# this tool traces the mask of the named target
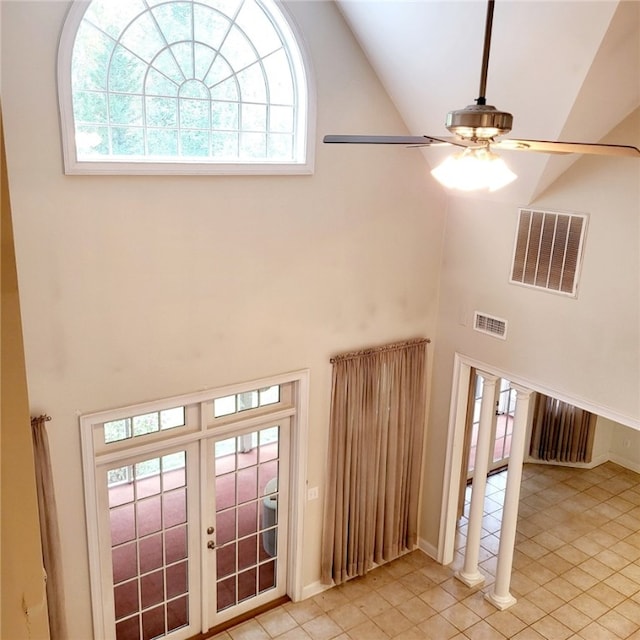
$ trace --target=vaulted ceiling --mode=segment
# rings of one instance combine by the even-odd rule
[[[486,96],[488,103],[515,116],[510,138],[598,142],[640,104],[640,2],[632,1],[496,0]],[[408,131],[333,131],[325,133],[412,134],[448,135],[443,123],[447,112],[473,103],[478,94],[483,45],[486,4],[483,0],[335,0],[406,125]],[[511,168],[518,174],[518,181],[489,197],[526,204],[536,197],[581,156],[500,151]],[[452,149],[427,148],[423,152],[429,164],[435,167]],[[616,162],[639,162],[634,159],[611,159]],[[635,141],[606,139],[621,144]]]

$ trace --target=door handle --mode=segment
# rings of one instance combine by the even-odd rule
[[[210,526],[209,526],[206,531],[209,535],[213,534],[215,530],[214,527]]]
[[[207,542],[207,548],[213,550],[215,547],[215,542],[212,540],[211,540]]]

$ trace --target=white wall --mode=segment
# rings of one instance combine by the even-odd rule
[[[625,425],[640,428],[640,181],[640,162],[635,159],[584,157],[534,202],[503,204],[467,198],[451,198],[447,219],[438,324],[429,422],[426,466],[430,471],[430,482],[425,484],[422,536],[429,544],[437,545],[443,469],[449,418],[454,355],[455,351],[503,372],[512,380],[531,383],[536,390],[548,390],[553,395]],[[576,299],[508,284],[518,212],[520,206],[588,213],[589,217],[579,294]],[[508,320],[508,334],[505,342],[472,330],[474,309]],[[635,112],[610,134],[608,142],[640,145],[640,109]]]
[[[626,468],[640,473],[640,430],[630,428],[602,417],[598,417],[596,435],[599,431],[607,435],[607,458],[612,461]]]
[[[60,517],[70,639],[92,638],[79,436],[77,415],[307,367],[311,370],[309,483],[324,488],[331,355],[344,350],[434,333],[445,198],[429,179],[422,155],[401,149],[317,145],[316,175],[288,177],[113,177],[63,176],[55,78],[56,49],[68,2],[2,2],[2,92],[30,397],[32,412],[52,414],[51,445]],[[318,140],[324,133],[404,132],[402,124],[332,2],[295,2],[290,5],[311,52],[318,97]],[[305,525],[305,583],[318,580],[322,499],[308,504]]]

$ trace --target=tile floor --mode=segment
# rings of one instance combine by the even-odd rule
[[[511,591],[519,601],[506,611],[498,611],[483,598],[492,583],[495,570],[505,473],[488,478],[480,567],[487,578],[485,585],[471,590],[453,577],[453,572],[463,564],[460,551],[451,565],[443,567],[418,550],[352,581],[301,602],[285,604],[214,637],[218,640],[470,640],[620,640],[640,640],[640,475],[608,462],[592,470],[524,465]],[[455,547],[465,549],[466,517],[461,518]]]

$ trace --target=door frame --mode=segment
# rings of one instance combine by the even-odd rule
[[[309,417],[309,391],[310,369],[303,369],[246,382],[228,385],[109,410],[88,413],[79,416],[85,503],[85,514],[88,544],[89,575],[92,605],[92,617],[94,637],[113,638],[116,631],[108,626],[104,614],[105,597],[101,572],[105,541],[99,523],[97,492],[97,467],[121,459],[123,455],[123,447],[116,446],[113,453],[98,451],[103,423],[180,406],[188,407],[209,402],[216,398],[277,385],[291,385],[292,395],[290,406],[280,411],[266,412],[249,419],[259,422],[277,418],[279,413],[291,416],[290,482],[289,503],[290,507],[287,558],[287,594],[294,602],[303,598],[303,549],[307,475]],[[201,416],[199,428],[177,433],[169,439],[156,439],[151,437],[131,450],[132,455],[153,454],[169,446],[173,447],[186,446],[193,442],[204,441],[213,436]],[[209,628],[201,607],[196,623],[205,634]],[[200,531],[202,516],[200,512],[196,523]],[[200,495],[200,508],[203,499]]]

